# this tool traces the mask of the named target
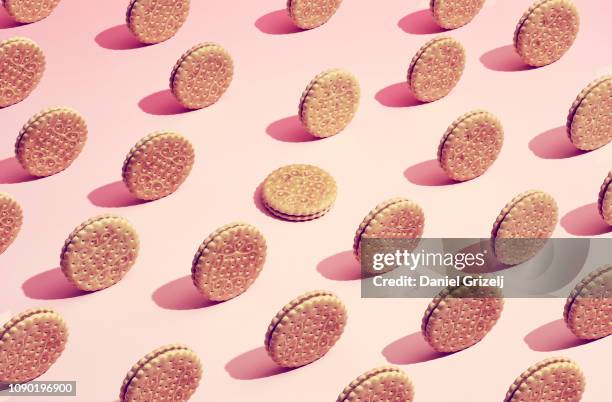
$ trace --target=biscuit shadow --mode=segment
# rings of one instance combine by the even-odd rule
[[[424,9],[412,13],[402,18],[398,23],[398,27],[407,33],[421,35],[440,33],[447,30],[438,25],[435,21],[429,9]]]
[[[442,168],[441,168],[437,159],[434,159],[419,163],[408,168],[404,171],[404,175],[409,182],[422,186],[445,186],[461,183],[448,177]]]
[[[277,218],[277,217],[270,212],[266,207],[263,201],[262,196],[263,186],[263,182],[258,185],[253,194],[253,202],[258,210],[268,217]]]
[[[21,23],[16,21],[9,15],[4,7],[0,7],[0,29],[8,29],[18,27],[23,25],[27,25],[28,24]]]
[[[149,46],[150,45],[139,42],[124,23],[107,29],[101,32],[95,37],[95,41],[100,47],[111,50],[130,50]]]
[[[274,35],[281,35],[298,33],[304,31],[304,30],[296,26],[291,19],[286,9],[281,9],[268,13],[261,17],[255,22],[255,26],[263,33]]]
[[[580,150],[573,145],[569,139],[567,133],[565,126],[561,126],[542,133],[533,138],[529,143],[529,149],[537,156],[544,159],[562,159],[574,157],[586,153],[586,151]]]
[[[0,161],[0,184],[12,184],[28,182],[40,179],[42,178],[37,176],[32,175],[23,168],[18,161],[16,157],[10,157]]]
[[[592,340],[584,340],[576,337],[567,327],[563,319],[558,319],[541,326],[532,331],[524,337],[524,341],[532,350],[542,352],[550,352],[568,349],[592,342]]]
[[[152,296],[153,300],[159,307],[170,310],[192,310],[215,306],[220,303],[206,299],[196,288],[193,283],[191,275],[187,275],[167,283],[155,290]]]
[[[376,93],[375,98],[378,102],[384,106],[389,107],[397,108],[418,106],[425,103],[416,98],[410,89],[407,82],[401,82],[387,86]]]
[[[352,250],[348,250],[333,255],[322,260],[317,266],[317,271],[323,276],[328,279],[339,281],[348,281],[361,279],[361,267]]]
[[[494,71],[511,72],[525,71],[535,69],[535,67],[530,66],[523,62],[519,55],[517,54],[513,45],[505,45],[486,52],[480,58],[481,63],[487,68]]]
[[[578,236],[593,236],[600,235],[612,232],[612,226],[605,223],[599,212],[598,202],[596,202],[574,209],[563,216],[560,222],[562,227],[569,233]]]
[[[166,89],[167,90],[162,90],[149,95],[140,100],[138,104],[139,108],[146,113],[154,115],[176,115],[191,112],[192,110],[184,107],[178,102],[170,90]]]
[[[420,363],[438,359],[449,355],[453,353],[438,352],[431,348],[429,344],[424,339],[421,332],[419,331],[401,338],[393,342],[385,347],[382,352],[383,355],[389,363],[402,365]]]
[[[91,293],[76,288],[68,281],[62,272],[61,268],[57,267],[35,275],[25,281],[22,285],[23,292],[28,298],[40,300],[47,300],[68,299]]]
[[[274,376],[294,370],[293,368],[287,368],[279,366],[272,360],[263,346],[246,352],[234,358],[225,365],[225,369],[232,378],[242,380],[251,380],[264,378]]]
[[[92,204],[99,207],[110,208],[118,208],[132,206],[147,203],[147,201],[136,198],[128,190],[123,181],[119,180],[102,186],[95,189],[88,194],[88,198]]]
[[[288,142],[307,142],[319,140],[320,138],[314,136],[307,132],[300,120],[299,116],[296,115],[288,117],[276,121],[270,124],[266,129],[266,133],[271,137],[279,141]]]

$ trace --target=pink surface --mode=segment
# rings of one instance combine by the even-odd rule
[[[123,376],[133,363],[157,345],[185,342],[199,354],[205,366],[204,378],[193,400],[222,402],[263,401],[332,401],[351,379],[373,367],[389,363],[400,365],[414,381],[417,401],[501,401],[514,378],[534,362],[557,354],[573,358],[581,365],[589,381],[583,401],[600,402],[608,397],[611,338],[580,345],[560,323],[564,300],[508,300],[500,322],[480,344],[454,355],[442,356],[433,353],[417,333],[428,299],[361,299],[356,264],[348,253],[355,229],[365,214],[377,203],[393,196],[405,196],[422,204],[426,214],[425,237],[487,237],[498,211],[516,194],[530,188],[542,188],[556,197],[563,217],[554,235],[609,235],[611,228],[601,225],[594,206],[600,184],[610,168],[611,146],[581,155],[570,147],[560,128],[577,93],[598,75],[612,71],[610,1],[576,0],[583,23],[575,46],[558,63],[539,69],[524,69],[510,48],[514,26],[531,0],[491,1],[470,25],[448,33],[464,43],[468,58],[464,77],[448,98],[420,106],[407,91],[404,82],[410,59],[420,46],[439,32],[423,11],[428,1],[346,1],[327,26],[307,32],[296,32],[282,11],[284,0],[230,1],[220,0],[193,1],[190,17],[181,31],[169,41],[153,46],[139,47],[122,24],[128,0],[87,1],[63,0],[51,17],[34,25],[16,26],[0,11],[0,39],[17,35],[30,36],[43,47],[49,66],[39,87],[26,101],[0,111],[0,190],[14,195],[24,207],[25,223],[17,240],[0,258],[0,312],[6,316],[32,306],[53,306],[68,320],[71,335],[66,351],[42,380],[77,380],[79,401],[116,401]],[[102,292],[83,295],[70,288],[57,268],[63,240],[76,225],[92,215],[111,212],[127,217],[139,231],[142,245],[139,260],[122,282]],[[290,371],[275,368],[262,348],[266,326],[279,308],[298,294],[318,288],[333,290],[348,304],[349,322],[342,338],[327,356],[308,366]],[[259,227],[268,239],[269,257],[259,279],[246,294],[222,304],[205,304],[186,277],[197,246],[215,228],[240,219]],[[196,166],[182,188],[170,197],[143,205],[132,198],[119,183],[123,157],[138,139],[158,129],[178,130],[190,138],[197,150]],[[13,159],[13,143],[23,123],[42,108],[62,104],[79,110],[89,123],[90,137],[81,156],[67,171],[52,177],[32,180]],[[485,176],[467,183],[450,185],[433,162],[440,137],[455,118],[473,108],[486,108],[500,117],[507,134],[501,156]],[[329,214],[316,221],[293,224],[266,216],[256,197],[259,184],[271,170],[288,163],[312,163],[326,169],[338,180],[338,202]],[[360,78],[363,98],[356,118],[344,133],[315,142],[298,127],[295,116],[301,91],[318,72],[331,67],[346,67]],[[234,81],[220,102],[204,110],[186,113],[167,92],[169,74],[178,56],[200,41],[218,41],[233,55],[236,67]],[[24,397],[14,401],[42,400]]]

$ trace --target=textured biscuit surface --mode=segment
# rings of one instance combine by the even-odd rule
[[[458,28],[467,24],[480,12],[486,0],[430,0],[430,9],[434,19],[439,26],[446,29],[453,29]]]
[[[83,148],[87,139],[87,126],[85,121],[79,113],[69,108],[61,107],[45,110],[32,117],[23,127],[16,142],[15,149],[16,157],[25,170],[35,176],[49,176],[57,173],[69,167],[78,156]]]
[[[306,130],[314,136],[323,138],[335,135],[347,127],[353,118],[358,108],[360,96],[360,88],[357,78],[350,72],[339,69],[334,69],[323,72],[314,78],[303,93],[299,109],[299,116]]]
[[[194,258],[192,269],[192,278],[195,285],[208,299],[216,301],[228,300],[237,296],[247,290],[257,278],[265,263],[267,247],[265,239],[259,230],[254,226],[244,223],[233,223],[222,227],[213,232],[202,244]]]
[[[7,13],[16,21],[22,23],[30,23],[42,20],[50,15],[58,4],[59,4],[60,0],[2,0]]]
[[[437,100],[449,94],[459,81],[463,73],[465,65],[465,51],[461,43],[454,39],[449,37],[440,37],[432,40],[423,45],[413,58],[409,67],[407,80],[411,90],[417,99],[424,102],[429,102]]]
[[[19,37],[15,37],[0,42],[0,107],[6,107],[22,101],[36,88],[40,81],[45,69],[45,58],[42,50],[35,42],[28,38]]]
[[[310,363],[320,358],[330,350],[341,336],[347,321],[347,313],[345,307],[338,297],[327,291],[313,291],[305,294],[293,300],[280,310],[270,324],[265,337],[265,346],[272,359],[279,365],[285,367],[299,367]]]
[[[41,308],[28,310],[14,317],[0,328],[0,383],[20,383],[29,381],[38,377],[43,374],[53,365],[63,352],[68,338],[68,330],[66,324],[59,314],[51,309]]]
[[[153,44],[162,42],[167,40],[174,36],[182,26],[186,20],[188,16],[190,4],[190,0],[132,0],[128,8],[126,15],[126,22],[130,30],[140,42],[147,44]]]
[[[342,0],[287,0],[287,9],[290,16],[296,26],[302,29],[310,29],[315,28],[324,24],[336,13],[342,2]]]
[[[516,28],[514,38],[514,45],[517,52],[526,64],[536,67],[547,65],[559,60],[571,47],[578,33],[580,22],[578,11],[571,0],[538,0],[524,13]]]
[[[189,109],[200,109],[216,103],[227,90],[233,78],[233,61],[229,53],[222,46],[212,43],[204,43],[195,46],[189,50],[177,61],[170,78],[170,87],[177,100],[185,107]]]
[[[15,199],[6,193],[0,193],[0,255],[10,246],[17,236],[21,228],[23,221],[23,212],[21,207]]]
[[[362,402],[366,401],[387,402],[412,402],[414,399],[414,388],[412,383],[408,376],[399,368],[391,366],[383,366],[371,370],[361,375],[348,385],[337,398],[337,402]]]
[[[172,132],[157,132],[149,135],[140,140],[129,152],[124,162],[122,174],[123,180],[130,192],[136,197],[143,200],[156,200],[174,193],[187,178],[194,164],[195,154],[193,147],[189,140],[180,134]]]
[[[576,402],[580,401],[585,387],[585,379],[581,370],[577,364],[566,358],[559,357],[557,358],[550,358],[537,363],[521,374],[510,387],[505,397],[504,402],[541,402],[545,401],[556,402]]]
[[[612,76],[604,76],[592,82],[583,89],[572,105],[568,114],[567,125],[567,133],[572,143],[579,149],[587,151],[593,150],[601,147],[612,141]]]
[[[609,183],[612,183],[612,170],[606,178],[602,184],[599,194],[598,201],[598,207],[600,214],[604,220],[608,225],[612,225],[612,188]]]
[[[458,181],[466,181],[480,176],[495,162],[502,148],[504,137],[501,122],[491,113],[484,111],[474,111],[466,114],[457,119],[447,130],[440,143],[438,151],[438,160],[442,168],[451,179]]]
[[[120,401],[125,402],[183,402],[188,401],[196,390],[202,377],[202,365],[197,355],[185,345],[174,344],[160,347],[145,356],[134,365],[127,374],[122,384],[120,392]]]
[[[425,312],[422,322],[422,333],[424,337],[434,350],[441,352],[454,352],[465,349],[481,341],[497,322],[503,309],[503,298],[499,288],[492,288],[459,286],[443,290],[430,304]]]
[[[109,215],[92,218],[82,223],[68,237],[62,250],[61,257],[61,268],[63,273],[72,284],[81,290],[90,291],[97,291],[113,285],[122,279],[135,262],[139,251],[139,239],[135,230],[125,218]]]

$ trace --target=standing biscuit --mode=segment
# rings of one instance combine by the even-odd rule
[[[357,78],[350,72],[339,69],[333,69],[322,72],[312,80],[303,93],[299,107],[300,120],[308,132],[317,137],[323,138],[335,135],[347,127],[353,118],[358,108],[360,97],[360,88]]]
[[[126,22],[129,29],[139,41],[145,44],[153,44],[162,42],[167,40],[174,36],[182,26],[188,17],[190,4],[190,0],[131,0],[126,13]]]
[[[443,136],[438,149],[438,160],[441,167],[451,179],[458,181],[466,181],[480,176],[495,162],[502,148],[504,137],[503,128],[500,121],[491,113],[479,110],[467,113],[454,121]]]
[[[175,192],[186,179],[191,171],[195,158],[194,150],[188,139],[178,133],[162,131],[153,133],[140,140],[129,152],[124,162],[122,172],[123,180],[130,192],[137,198],[148,201],[162,198]]]
[[[383,366],[371,370],[359,376],[347,386],[337,398],[337,402],[388,401],[412,402],[414,399],[414,387],[409,377],[399,368],[391,366]]]
[[[43,51],[35,42],[28,38],[20,37],[15,37],[0,42],[0,108],[9,106],[22,101],[36,88],[40,81],[45,69],[45,57]]]
[[[587,151],[593,150],[601,147],[612,141],[612,76],[608,75],[600,78],[592,82],[583,89],[572,105],[568,114],[567,122],[566,126],[568,135],[572,143],[579,149]]]
[[[265,263],[267,247],[265,239],[259,230],[253,226],[245,223],[233,223],[221,227],[208,236],[200,246],[194,258],[192,268],[192,278],[195,285],[209,300],[218,301],[223,301],[231,299],[245,292],[257,278]]]
[[[556,358],[550,358],[539,362],[532,366],[520,375],[509,388],[505,397],[504,402],[529,402],[552,401],[577,402],[581,400],[585,387],[585,379],[581,370],[578,365],[569,359],[561,357]]]
[[[536,67],[547,65],[559,60],[571,47],[578,33],[580,21],[578,11],[571,0],[538,0],[525,12],[517,25],[514,35],[514,45],[517,52],[526,64]]]
[[[546,193],[538,190],[530,190],[516,196],[502,209],[495,222],[491,234],[493,251],[500,262],[507,265],[516,265],[527,261],[540,251],[553,233],[558,221],[558,207],[553,197]]]
[[[120,281],[131,268],[135,262],[139,251],[139,239],[135,230],[125,218],[109,215],[104,215],[87,220],[80,225],[68,236],[61,253],[61,269],[68,280],[77,288],[86,291],[95,291],[107,288]]]
[[[16,142],[15,149],[16,157],[25,170],[35,176],[45,177],[58,173],[69,167],[78,156],[83,148],[87,138],[87,126],[85,121],[77,111],[64,107],[58,107],[45,110],[32,117],[22,128]]]
[[[327,291],[313,291],[296,298],[281,309],[269,325],[265,338],[265,347],[271,357],[280,367],[299,367],[310,363],[324,356],[335,344],[343,332],[347,319],[346,309],[340,299],[332,293]]]
[[[287,0],[287,10],[291,18],[296,26],[302,29],[310,29],[315,28],[324,24],[336,13],[342,2],[342,0]]]
[[[603,183],[601,187],[598,199],[598,207],[600,214],[604,220],[608,225],[612,225],[612,187],[610,187],[610,183],[612,183],[612,170],[606,178]]]
[[[59,314],[50,308],[37,308],[25,311],[12,318],[0,328],[0,383],[23,383],[34,379],[45,373],[55,363],[62,353],[68,340],[68,330],[65,322]]]
[[[180,104],[189,109],[200,109],[216,103],[227,90],[233,78],[233,61],[229,53],[219,45],[212,43],[204,43],[195,46],[182,55],[175,65],[170,77],[170,89]]]
[[[49,16],[61,0],[2,0],[3,5],[9,15],[16,21],[22,23],[30,23],[39,21]]]
[[[465,25],[472,21],[482,8],[486,0],[430,0],[430,10],[436,23],[441,27],[447,29],[454,29]]]
[[[178,344],[173,344],[160,347],[140,359],[128,372],[121,386],[119,398],[121,402],[163,402],[167,401],[178,402],[185,402],[189,400],[196,390],[202,377],[202,366],[200,360],[196,354],[186,346]]]
[[[459,81],[463,73],[465,65],[465,51],[460,42],[453,38],[449,37],[440,37],[431,40],[421,47],[412,60],[408,72],[407,79],[411,90],[416,98],[423,102],[429,102],[437,100],[444,97],[449,94]]]
[[[11,245],[17,236],[21,228],[23,221],[23,214],[22,209],[18,202],[12,197],[5,193],[0,193],[0,256]]]

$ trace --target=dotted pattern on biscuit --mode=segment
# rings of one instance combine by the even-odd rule
[[[444,135],[438,148],[438,160],[442,168],[451,179],[458,181],[464,181],[473,179],[485,173],[497,158],[502,148],[504,139],[503,128],[500,121],[491,113],[484,111],[473,111],[462,116],[452,123]]]
[[[367,401],[388,402],[402,401],[403,402],[412,402],[414,399],[414,388],[410,379],[401,369],[391,366],[386,366],[373,369],[361,375],[348,385],[337,398],[337,402],[363,402]]]
[[[15,153],[20,164],[31,174],[35,176],[49,176],[60,172],[69,167],[81,152],[87,139],[87,126],[85,120],[74,110],[63,107],[46,109],[32,117],[22,128],[15,144]]]
[[[411,90],[415,97],[423,102],[431,102],[442,98],[449,94],[459,81],[463,73],[465,65],[465,51],[461,43],[454,39],[449,37],[440,37],[432,40],[423,45],[413,58],[410,65],[407,79]]]
[[[167,40],[174,36],[182,26],[188,17],[190,5],[190,0],[132,0],[127,10],[126,17],[126,22],[130,30],[139,41],[146,44],[153,44],[162,42]]]
[[[314,78],[303,93],[300,103],[299,114],[302,123],[308,132],[317,137],[323,138],[335,135],[346,128],[353,118],[358,108],[360,96],[360,88],[357,78],[350,72],[339,69],[334,69],[323,72]]]
[[[526,64],[537,67],[550,64],[560,59],[571,47],[578,33],[580,22],[579,14],[574,4],[569,0],[540,0],[532,5],[523,15],[516,28],[514,36],[514,45],[517,52]]]
[[[28,38],[19,37],[15,37],[0,42],[0,107],[6,107],[20,102],[30,95],[40,82],[45,69],[45,57],[42,50],[35,42]]]
[[[143,200],[156,200],[174,193],[186,179],[191,171],[195,160],[195,154],[192,144],[183,136],[177,133],[169,132],[157,132],[142,138],[131,150],[124,161],[122,176],[124,182],[131,193],[136,197]]]
[[[222,301],[231,299],[246,291],[257,278],[265,263],[267,247],[265,239],[259,230],[253,226],[245,223],[236,223],[223,226],[214,232],[203,242],[195,256],[192,267],[192,278],[195,285],[209,300]]]
[[[598,207],[600,214],[604,220],[608,225],[612,225],[612,189],[609,184],[612,183],[612,171],[610,171],[608,175],[602,184],[599,194],[598,199]]]
[[[310,29],[318,27],[326,23],[336,12],[339,8],[343,0],[287,0],[287,9],[290,17],[296,26],[302,29]]]
[[[597,149],[609,143],[612,139],[612,76],[608,75],[595,80],[582,90],[572,105],[568,114],[566,129],[571,142],[579,149],[587,151]]]
[[[72,284],[83,291],[97,291],[111,286],[120,281],[131,268],[136,261],[139,251],[139,241],[138,234],[126,219],[110,215],[104,215],[87,220],[77,227],[68,237],[61,252],[61,268],[63,273]]]
[[[430,8],[433,18],[440,27],[447,29],[455,29],[465,25],[472,21],[482,8],[486,0],[430,0]]]
[[[68,330],[66,324],[59,314],[51,309],[39,308],[26,311],[14,317],[0,329],[0,382],[9,383],[20,383],[29,381],[42,375],[56,362],[64,350],[68,337]]]
[[[201,109],[216,103],[227,90],[233,78],[233,61],[229,53],[222,46],[212,43],[203,43],[195,46],[182,55],[174,67],[170,80],[170,87],[177,100],[185,107],[189,109]]]
[[[21,207],[17,201],[9,195],[5,193],[0,193],[0,256],[13,243],[19,232],[23,223],[23,212]]]
[[[8,14],[16,21],[22,23],[30,23],[39,21],[49,16],[61,0],[3,0],[3,4]]]

